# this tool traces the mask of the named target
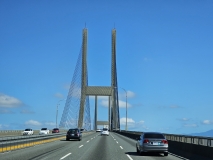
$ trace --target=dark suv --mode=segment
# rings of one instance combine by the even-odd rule
[[[69,129],[67,132],[66,136],[66,140],[69,141],[71,139],[78,139],[80,142],[82,138],[82,131],[81,133],[80,129],[76,128],[74,129]]]

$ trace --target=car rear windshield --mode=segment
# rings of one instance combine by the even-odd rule
[[[25,129],[25,131],[31,131],[31,129]]]
[[[67,132],[73,133],[77,133],[78,131],[78,129],[69,129],[69,131]]]
[[[54,128],[53,130],[60,130],[58,128]]]
[[[148,134],[144,134],[144,138],[159,138],[164,139],[165,138],[162,134],[152,133],[146,133]]]
[[[47,128],[43,128],[40,130],[47,130]]]
[[[107,131],[108,129],[107,128],[103,128],[103,131]]]

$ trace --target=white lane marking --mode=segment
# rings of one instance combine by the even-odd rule
[[[122,149],[123,149],[121,145],[120,147]]]
[[[127,153],[127,157],[131,160],[134,160],[128,155]]]
[[[116,143],[118,143],[117,140]]]
[[[179,156],[170,152],[167,152],[173,156],[180,158],[184,160],[189,160],[189,159]]]
[[[89,141],[88,139],[87,144]]]
[[[80,146],[78,147],[80,148],[84,146],[82,145]]]
[[[92,137],[91,140],[93,139]]]
[[[71,154],[72,153],[68,153],[68,154],[61,158],[59,159],[61,160],[65,158]]]

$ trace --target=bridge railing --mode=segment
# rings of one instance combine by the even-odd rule
[[[207,146],[209,147],[213,147],[213,137],[207,137],[197,136],[181,135],[168,134],[164,133],[164,137],[165,136],[167,140],[175,141],[179,142],[188,143],[199,145]]]
[[[167,140],[181,142],[185,143],[189,143],[193,144],[206,146],[211,147],[213,147],[213,137],[209,137],[197,136],[184,135],[172,134],[162,133],[166,138]],[[120,132],[126,133],[124,132],[129,133],[131,134],[131,138],[135,139],[136,138],[142,134],[144,132],[134,131],[127,131],[123,130]]]

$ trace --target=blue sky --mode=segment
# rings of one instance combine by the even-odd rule
[[[55,127],[56,120],[56,105],[60,100],[58,121],[60,121],[64,106],[66,98],[82,43],[82,30],[85,26],[88,30],[88,62],[89,86],[111,86],[111,30],[115,27],[117,31],[117,71],[119,90],[121,129],[124,129],[125,111],[125,93],[122,88],[128,91],[128,129],[142,131],[158,131],[166,133],[182,134],[202,132],[213,129],[213,118],[212,114],[213,108],[213,44],[213,1],[209,0],[202,1],[198,0],[170,0],[100,1],[85,0],[71,1],[66,0],[62,1],[50,0],[43,1],[1,0],[0,5],[0,130],[9,129],[23,129],[27,127],[38,129],[45,126],[49,128]],[[99,97],[98,120],[107,120],[106,97]],[[91,116],[92,122],[94,117],[94,97],[91,97]]]

